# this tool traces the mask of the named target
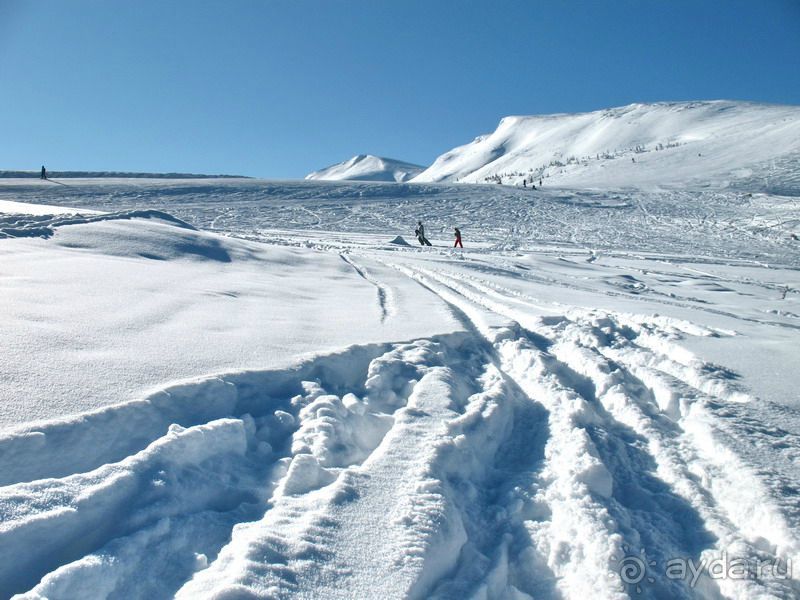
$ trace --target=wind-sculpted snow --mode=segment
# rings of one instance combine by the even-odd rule
[[[154,219],[167,222],[175,226],[188,229],[194,229],[192,226],[164,212],[153,210],[129,210],[115,213],[101,214],[41,214],[37,215],[8,213],[0,213],[0,238],[33,237],[51,237],[57,228],[66,226],[117,220],[144,219]],[[97,211],[88,211],[92,213]]]
[[[0,239],[0,307],[5,318],[0,322],[0,428],[70,415],[138,398],[173,382],[238,369],[258,369],[295,361],[299,355],[327,352],[349,345],[407,339],[423,334],[452,332],[458,325],[436,299],[423,290],[402,288],[402,276],[369,259],[343,260],[344,255],[303,248],[269,246],[204,232],[147,211],[141,219],[137,212],[89,216],[20,217],[16,214],[10,218],[47,224],[53,235]]]
[[[785,467],[772,463],[767,478],[763,458],[742,446],[735,428],[760,421],[764,430],[747,429],[747,447],[768,449],[777,432],[754,406],[747,419],[724,418],[750,402],[721,371],[710,370],[675,344],[681,336],[717,334],[676,321],[633,319],[596,310],[532,318],[524,302],[440,270],[395,265],[443,299],[463,322],[465,333],[407,343],[354,348],[284,370],[233,374],[177,387],[137,403],[126,404],[4,439],[2,473],[16,473],[0,491],[2,594],[28,591],[27,598],[111,597],[317,597],[334,598],[577,597],[588,594],[604,598],[642,597],[789,597],[800,592],[797,580],[782,576],[789,561],[800,559],[797,505],[800,493],[791,490],[793,442],[788,447]],[[665,569],[671,560],[706,565],[722,556],[752,566],[754,558],[778,569],[752,578],[718,579],[705,569],[679,577]],[[642,576],[622,569],[644,556]],[[34,442],[38,464],[25,459]]]

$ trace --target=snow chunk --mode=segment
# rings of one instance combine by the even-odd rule
[[[325,486],[335,480],[336,476],[332,471],[323,467],[317,458],[310,454],[299,454],[293,458],[286,476],[283,482],[282,489],[283,494],[290,495],[298,495]]]

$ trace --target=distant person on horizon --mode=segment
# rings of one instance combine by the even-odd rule
[[[455,239],[454,248],[457,247],[461,247],[463,250],[463,247],[460,229],[457,227],[454,228],[455,235]]]
[[[43,180],[47,179],[46,170],[44,165],[42,165],[41,169],[41,173],[40,178]]]

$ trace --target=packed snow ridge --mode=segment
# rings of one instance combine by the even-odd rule
[[[335,180],[405,182],[410,180],[424,171],[425,167],[392,159],[379,157],[371,155],[357,155],[348,160],[308,174],[305,179],[310,180]]]
[[[412,181],[417,182],[439,182],[492,183],[538,185],[540,180],[550,186],[618,187],[671,185],[713,181],[723,187],[730,185],[771,190],[780,193],[787,190],[772,188],[771,179],[792,172],[791,190],[800,190],[796,167],[800,154],[800,107],[728,101],[645,103],[586,113],[537,116],[510,116],[502,119],[494,132],[445,153]]]

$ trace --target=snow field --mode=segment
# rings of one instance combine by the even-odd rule
[[[228,371],[291,364],[301,355],[327,353],[354,344],[367,344],[453,331],[457,325],[435,298],[421,290],[402,285],[402,278],[365,258],[354,265],[337,254],[309,249],[267,246],[204,232],[152,210],[91,216],[45,216],[36,220],[36,229],[48,228],[45,234],[4,239],[0,252],[0,306],[7,318],[0,323],[4,354],[14,359],[4,363],[0,387],[0,427],[6,428],[36,420],[48,420],[144,397],[170,383]],[[87,362],[92,364],[91,377],[84,371]],[[27,219],[13,215],[15,222]]]
[[[10,237],[1,243],[0,283],[14,330],[2,337],[6,397],[27,411],[35,394],[54,412],[65,360],[96,367],[108,356],[124,358],[115,369],[77,370],[59,420],[21,412],[0,435],[0,595],[33,598],[515,598],[792,598],[800,595],[796,571],[782,576],[788,561],[800,562],[800,491],[797,486],[800,431],[791,348],[797,337],[796,249],[781,235],[792,230],[792,200],[763,197],[781,226],[770,230],[752,220],[758,201],[731,191],[548,191],[534,198],[517,191],[444,186],[240,182],[111,184],[75,184],[59,201],[105,209],[151,211],[129,219],[108,215],[97,221],[40,210],[38,217],[2,216]],[[421,215],[438,247],[422,249],[389,242]],[[451,223],[474,208],[473,244],[463,251],[445,248]],[[155,364],[165,370],[147,386],[93,389],[103,375],[119,387]],[[67,332],[39,358],[12,344]],[[708,564],[745,560],[745,577],[713,577]],[[675,578],[666,569],[676,559],[702,567]],[[103,340],[150,341],[118,351]],[[13,192],[28,198],[51,191],[22,187]],[[758,572],[755,561],[781,565],[777,572]],[[74,294],[83,304],[52,310]],[[184,225],[160,215],[167,204]],[[212,227],[228,237],[191,228]]]
[[[196,227],[246,239],[322,249],[350,248],[354,243],[371,248],[380,247],[399,234],[412,241],[415,222],[421,218],[433,243],[449,248],[453,244],[453,226],[460,226],[468,253],[478,247],[511,252],[570,247],[588,257],[651,256],[665,261],[690,259],[701,265],[727,263],[784,266],[798,265],[797,245],[789,235],[800,235],[796,194],[766,193],[758,184],[750,188],[718,187],[713,185],[637,188],[620,183],[619,187],[575,190],[548,186],[535,192],[508,186],[326,182],[217,181],[212,183],[161,182],[85,181],[70,188],[4,185],[0,179],[0,199],[114,211],[137,209],[164,211]],[[774,179],[780,182],[797,170],[789,168]]]
[[[31,522],[40,522],[64,536],[50,536],[50,555],[97,520],[116,513],[123,498],[138,497],[143,506],[103,542],[78,547],[77,558],[46,575],[30,597],[68,597],[72,589],[107,589],[129,594],[168,593],[167,587],[140,586],[128,561],[149,556],[151,542],[182,553],[183,586],[170,588],[180,597],[217,596],[245,592],[268,597],[303,596],[355,597],[379,587],[389,597],[450,597],[467,592],[494,598],[593,593],[605,598],[626,597],[615,569],[625,555],[646,547],[654,560],[706,552],[716,534],[729,550],[769,552],[768,545],[734,525],[724,528],[733,518],[708,498],[717,496],[685,473],[703,463],[681,435],[679,426],[660,411],[652,393],[622,366],[596,350],[648,353],[634,345],[636,331],[606,315],[538,317],[526,329],[482,304],[502,305],[445,273],[418,272],[418,279],[451,303],[472,334],[385,347],[354,348],[336,357],[323,357],[284,372],[242,374],[181,386],[152,400],[100,411],[160,414],[166,433],[132,456],[86,473],[4,487],[14,500],[27,493],[27,514],[16,515],[7,531],[14,544],[39,556],[40,546],[26,537]],[[168,422],[198,416],[191,406],[180,406],[181,396],[196,399],[201,394],[218,399],[212,420],[186,428]],[[691,597],[694,590],[654,573],[650,589],[676,597]],[[184,526],[214,521],[217,543],[186,540]],[[149,512],[152,498],[141,490],[166,486],[172,493]],[[42,511],[34,499],[37,494],[64,499]],[[228,523],[232,538],[221,545],[220,523]],[[201,474],[182,475],[181,467],[198,464]],[[514,297],[504,312],[519,310],[520,299]],[[63,490],[84,490],[81,503]],[[170,524],[179,524],[182,532],[172,542]],[[716,595],[716,582],[699,581]],[[78,516],[62,517],[62,505]],[[187,479],[187,487],[168,483]],[[675,338],[675,326],[663,335]]]

